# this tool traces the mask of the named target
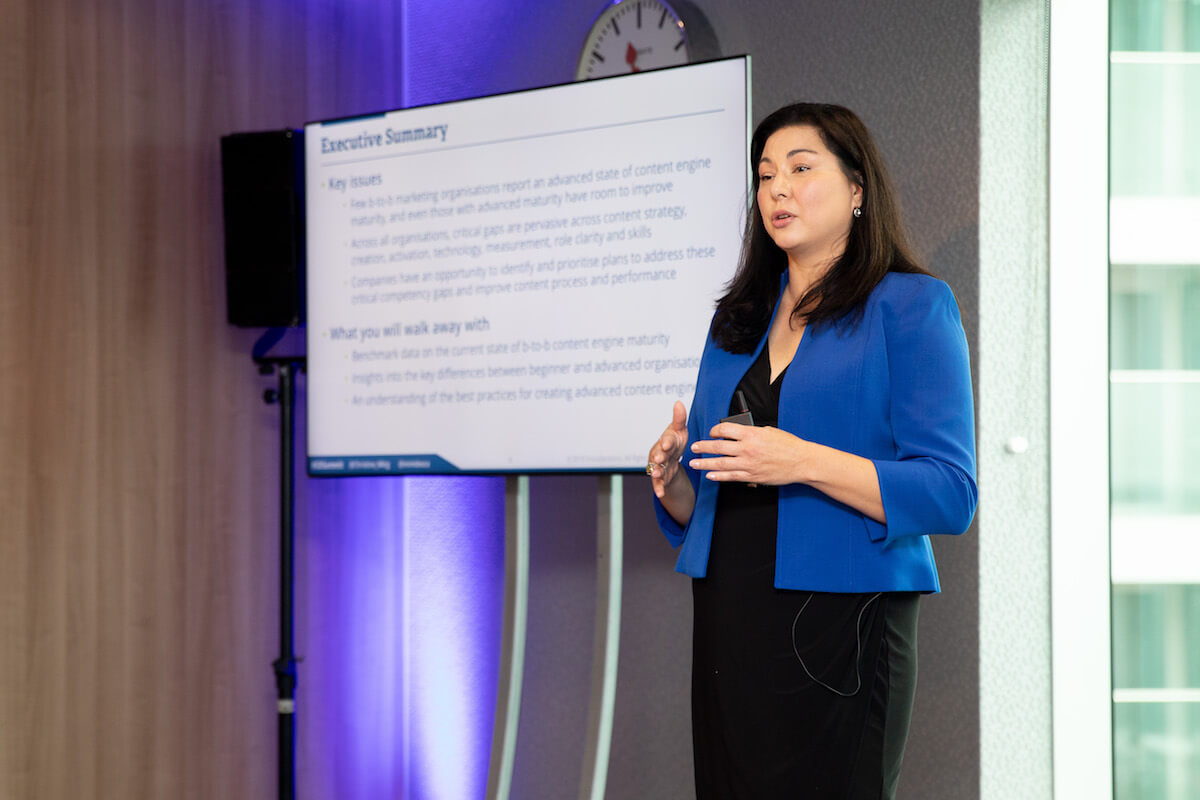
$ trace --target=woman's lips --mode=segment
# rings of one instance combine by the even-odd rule
[[[792,214],[785,212],[777,212],[771,217],[772,225],[777,228],[783,227],[790,223],[795,218]]]

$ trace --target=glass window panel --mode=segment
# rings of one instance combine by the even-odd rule
[[[1114,734],[1115,796],[1121,800],[1194,800],[1200,796],[1200,703],[1117,703],[1114,709]]]
[[[1162,369],[1162,310],[1165,299],[1162,292],[1137,285],[1137,272],[1133,269],[1125,269],[1121,275],[1114,267],[1112,278],[1112,293],[1110,299],[1110,333],[1111,339],[1110,362],[1112,368],[1120,370],[1139,369]]]
[[[1200,514],[1200,383],[1113,382],[1110,396],[1110,430],[1112,502],[1116,513],[1183,514]]]
[[[1113,684],[1115,689],[1200,689],[1200,651],[1190,646],[1191,642],[1200,641],[1200,586],[1172,584],[1144,585],[1118,585],[1113,586]]]
[[[1117,53],[1110,74],[1110,170],[1111,194],[1119,196],[1144,196],[1149,195],[1200,196],[1200,149],[1196,145],[1200,122],[1200,58],[1193,63],[1123,63]]]
[[[1194,268],[1192,279],[1184,284],[1181,293],[1183,328],[1183,340],[1181,349],[1183,369],[1200,370],[1200,268]]]
[[[1113,0],[1111,7],[1111,49],[1118,51],[1200,51],[1200,0]]]
[[[1113,265],[1111,270],[1110,327],[1110,363],[1113,370],[1200,370],[1200,265]]]
[[[1200,538],[1200,266],[1156,264],[1152,260],[1194,260],[1185,246],[1200,226],[1166,221],[1171,213],[1186,221],[1190,202],[1200,194],[1200,0],[1110,0],[1110,190],[1114,203],[1113,229],[1124,233],[1113,253],[1128,263],[1110,265],[1110,452],[1113,525],[1113,572],[1137,581],[1191,580],[1186,568],[1166,578],[1167,567],[1194,563],[1194,535]],[[1112,595],[1112,628],[1114,787],[1116,800],[1189,800],[1200,797],[1200,669],[1200,585],[1189,583],[1114,584]],[[1163,221],[1156,242],[1173,246],[1155,248],[1133,219],[1115,216],[1152,208],[1151,219]]]

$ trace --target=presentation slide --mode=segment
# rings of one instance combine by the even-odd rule
[[[675,399],[690,404],[700,354],[714,304],[736,267],[747,196],[749,59],[739,58],[308,125],[305,130],[307,210],[308,469],[312,475],[623,471],[643,468],[649,446],[669,421]]]

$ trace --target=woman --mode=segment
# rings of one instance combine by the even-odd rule
[[[756,185],[738,270],[717,307],[702,358],[691,413],[676,401],[672,421],[648,454],[659,524],[680,553],[676,569],[694,577],[693,738],[698,798],[893,798],[915,690],[918,596],[940,590],[928,535],[963,533],[976,509],[973,409],[967,348],[955,299],[946,284],[929,275],[911,257],[884,165],[868,131],[853,113],[837,105],[797,104],[780,109],[761,122],[752,138],[750,165]],[[721,421],[748,409],[753,420]]]

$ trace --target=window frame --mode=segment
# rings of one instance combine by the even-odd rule
[[[1109,30],[1108,5],[1084,0],[1052,0],[1050,5],[1049,132],[1050,526],[1053,784],[1055,797],[1112,800],[1113,788],[1111,652],[1111,583],[1109,477],[1108,312],[1108,215],[1109,193],[1108,156]]]

